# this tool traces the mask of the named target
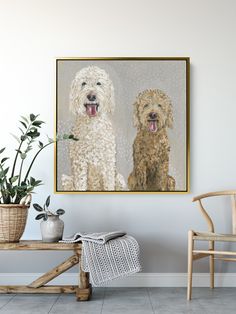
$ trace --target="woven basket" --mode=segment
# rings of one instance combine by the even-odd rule
[[[6,242],[4,243],[15,242],[19,242],[20,239],[25,229],[28,214],[28,210],[30,205],[29,203],[26,203],[26,199],[24,200],[23,200],[22,204],[0,204],[0,242]],[[31,201],[31,197],[30,195],[30,199]]]

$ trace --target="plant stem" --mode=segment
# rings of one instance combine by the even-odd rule
[[[16,164],[20,149],[24,141],[21,141],[21,142],[18,148],[14,161],[12,170],[11,177],[15,176],[14,175],[14,171],[15,171]],[[27,129],[23,135],[24,136],[26,135],[30,128],[32,124],[33,123],[30,123]]]
[[[15,168],[17,159],[19,154],[19,151],[23,143],[23,142],[22,140],[18,148],[14,161],[12,170],[11,177],[15,176],[14,175]]]
[[[48,146],[53,143],[55,142],[51,142],[47,144],[43,147],[37,152],[32,160],[31,164],[30,165],[26,174],[23,182],[27,182],[26,181],[29,175],[31,169],[33,165],[36,158],[41,151]]]
[[[21,176],[23,165],[24,159],[22,159],[19,172],[18,185],[19,187],[21,180]]]
[[[6,195],[5,197],[6,186],[4,189],[4,183],[6,183],[7,179],[5,174],[4,179],[4,181],[2,185],[1,186],[1,198],[3,199],[3,203],[5,203],[6,198],[5,200]],[[4,170],[1,163],[0,164],[1,170],[4,171]]]
[[[24,159],[22,159],[20,168],[18,181],[18,185],[20,185],[21,181],[21,176],[23,167]],[[27,147],[25,153],[29,147],[33,142],[35,140],[32,139],[28,141]]]
[[[4,171],[4,170],[1,163],[0,164],[1,170]],[[5,181],[7,180],[6,174],[4,177]]]

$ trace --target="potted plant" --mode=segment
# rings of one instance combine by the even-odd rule
[[[0,242],[18,242],[24,231],[31,199],[31,195],[36,187],[42,184],[42,180],[38,180],[31,176],[31,171],[37,157],[45,148],[57,141],[70,139],[73,140],[77,140],[72,134],[70,135],[57,136],[55,140],[48,137],[46,143],[39,140],[40,134],[40,129],[44,121],[40,120],[38,115],[30,114],[28,117],[21,116],[19,131],[20,129],[20,136],[13,135],[18,143],[15,156],[11,165],[9,165],[9,158],[1,155],[5,152],[5,148],[0,149],[0,175]],[[33,148],[37,150],[31,155]],[[27,157],[30,161],[27,165],[26,163]]]
[[[39,214],[34,218],[37,220],[44,219],[41,222],[40,226],[42,237],[43,242],[57,242],[62,239],[64,228],[64,223],[59,217],[65,213],[64,209],[59,209],[55,211],[57,212],[53,212],[49,210],[50,200],[50,195],[49,195],[46,200],[45,204],[42,207],[38,204],[33,204],[33,207],[41,214]]]

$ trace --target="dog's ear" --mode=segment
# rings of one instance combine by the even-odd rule
[[[78,99],[77,101],[78,94],[77,81],[78,80],[74,79],[71,84],[70,92],[69,97],[69,108],[72,113],[75,114],[77,113],[76,109],[78,104]]]
[[[138,102],[136,101],[133,105],[133,123],[134,127],[137,127],[138,128],[140,123],[139,118],[138,106]]]
[[[167,113],[166,126],[170,128],[173,128],[173,110],[172,105],[170,100],[168,107]]]
[[[115,109],[115,103],[114,88],[112,82],[110,82],[110,93],[109,98],[109,102],[108,106],[109,104],[108,111],[112,114],[113,114]]]

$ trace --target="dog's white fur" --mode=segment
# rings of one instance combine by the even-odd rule
[[[72,176],[62,175],[62,184],[64,190],[91,191],[107,190],[109,191],[126,189],[126,185],[122,176],[116,172],[116,152],[115,137],[111,119],[111,115],[114,111],[115,104],[114,97],[114,87],[107,73],[102,69],[96,66],[88,66],[77,73],[71,85],[70,98],[70,109],[76,116],[75,125],[72,132],[78,141],[70,143],[70,154],[72,169]],[[98,103],[98,108],[95,116],[89,116],[86,103],[92,104],[94,102]],[[88,95],[95,95],[96,101],[88,101]]]

